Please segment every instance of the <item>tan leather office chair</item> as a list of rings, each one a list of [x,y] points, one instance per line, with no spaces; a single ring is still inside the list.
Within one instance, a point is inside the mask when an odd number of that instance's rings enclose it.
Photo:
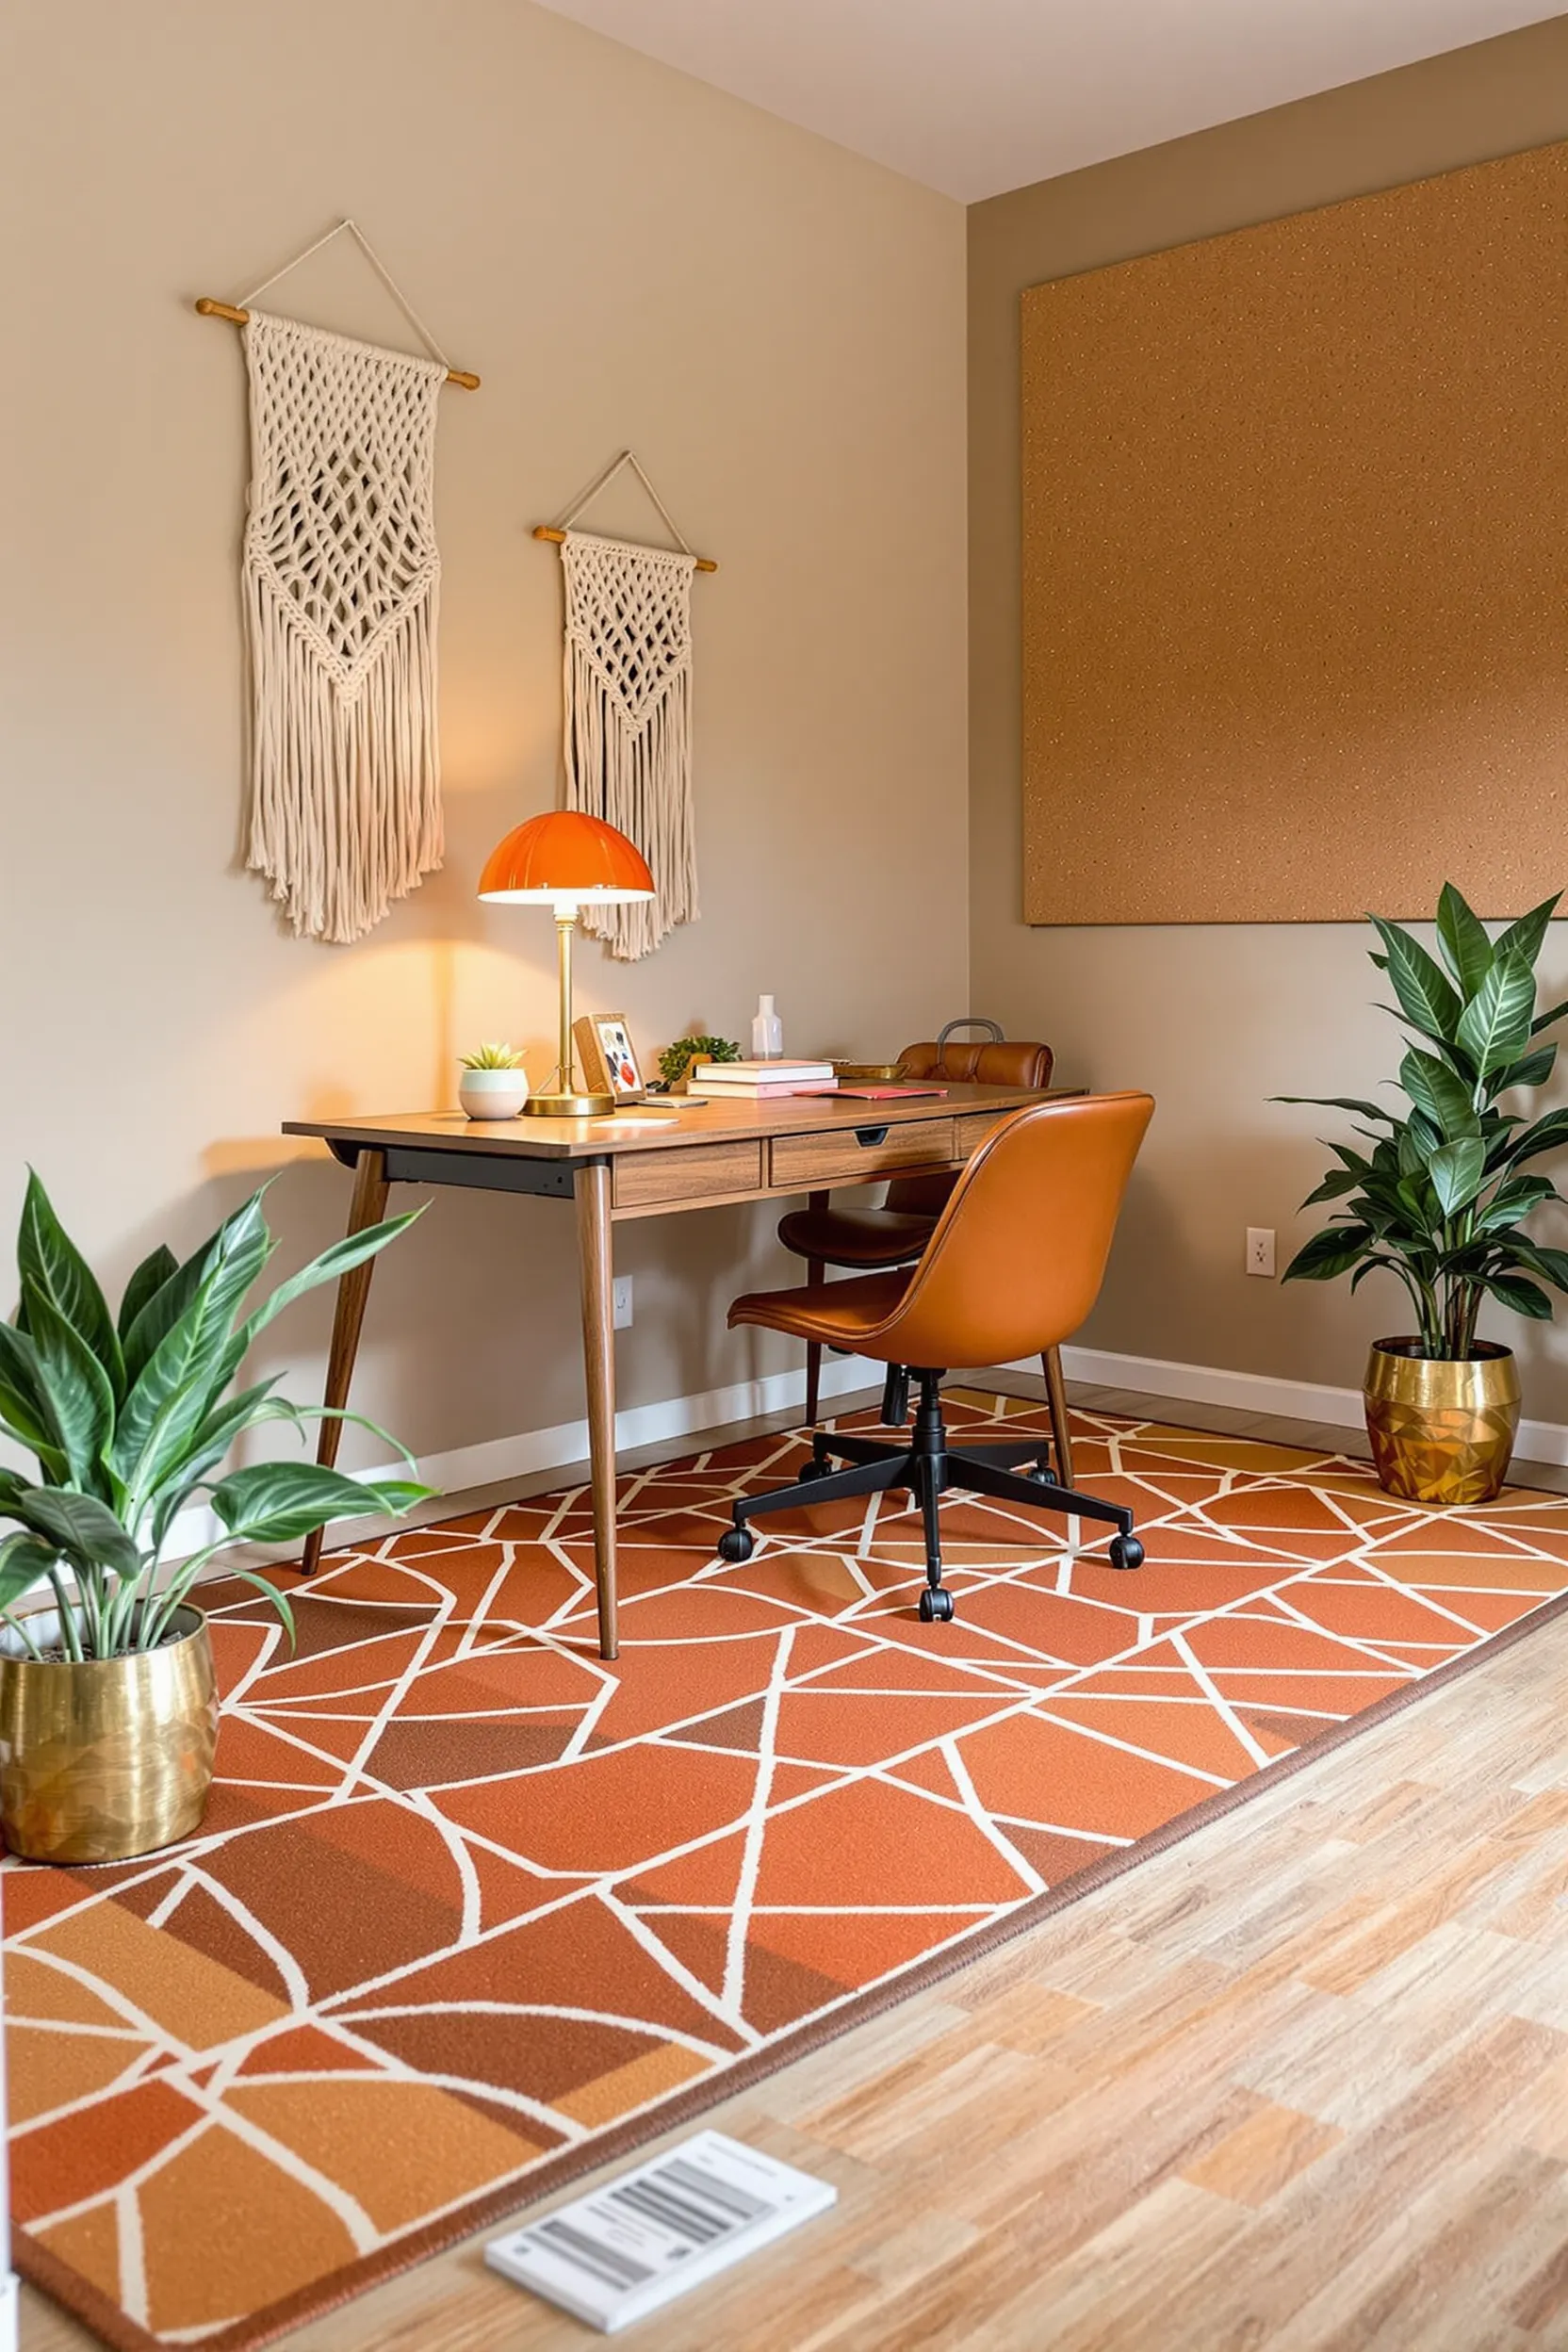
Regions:
[[[803,1478],[790,1487],[736,1502],[718,1551],[727,1561],[744,1561],[756,1546],[747,1522],[760,1514],[904,1487],[919,1499],[923,1518],[927,1582],[919,1601],[923,1620],[951,1620],[953,1598],[941,1582],[939,1497],[950,1488],[1111,1524],[1110,1564],[1134,1569],[1144,1560],[1130,1510],[1070,1489],[1045,1475],[1038,1438],[950,1447],[939,1398],[945,1367],[1004,1361],[1058,1346],[1081,1325],[1098,1297],[1126,1182],[1154,1107],[1151,1096],[1126,1092],[1058,1101],[1021,1110],[1000,1123],[964,1168],[915,1269],[737,1298],[728,1323],[760,1325],[910,1368],[920,1381],[920,1402],[909,1444],[904,1447],[846,1433],[817,1432]],[[1033,1456],[1037,1467],[1026,1478],[1016,1467]],[[835,1472],[832,1456],[853,1465]]]
[[[828,1267],[865,1272],[912,1265],[923,1250],[958,1179],[954,1171],[892,1179],[879,1206],[833,1206],[828,1191],[812,1192],[806,1209],[786,1214],[776,1230],[782,1245],[807,1261],[808,1285],[822,1284]],[[1054,1058],[1052,1048],[1035,1040],[951,1040],[945,1029],[939,1039],[905,1047],[898,1059],[899,1076],[1043,1090],[1050,1086]],[[1073,1474],[1068,1406],[1059,1351],[1053,1348],[1042,1354],[1057,1478],[1070,1486]],[[823,1343],[808,1342],[805,1420],[814,1424],[819,1414]],[[882,1407],[885,1425],[904,1421],[907,1411],[906,1389],[897,1379],[890,1378]],[[954,1022],[950,1028],[995,1024]]]

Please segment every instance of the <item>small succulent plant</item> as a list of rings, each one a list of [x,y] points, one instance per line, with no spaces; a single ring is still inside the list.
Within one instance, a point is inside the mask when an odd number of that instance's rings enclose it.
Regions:
[[[685,1074],[694,1055],[702,1054],[716,1062],[733,1062],[741,1059],[741,1048],[735,1041],[710,1035],[691,1035],[678,1039],[662,1050],[658,1057],[660,1071],[667,1085],[675,1086]]]
[[[476,1052],[460,1056],[461,1067],[470,1070],[516,1070],[523,1066],[524,1056],[508,1043],[496,1041],[483,1043]]]

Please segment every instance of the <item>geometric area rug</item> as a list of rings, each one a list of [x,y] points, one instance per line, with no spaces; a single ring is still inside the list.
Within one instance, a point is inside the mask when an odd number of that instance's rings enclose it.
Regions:
[[[247,1587],[204,1587],[226,1705],[208,1817],[184,1846],[131,1864],[60,1870],[10,1864],[3,1875],[16,2262],[111,2344],[253,2347],[691,2115],[1019,1931],[1507,1640],[1568,1594],[1568,1498],[1511,1488],[1493,1505],[1447,1513],[1394,1501],[1355,1461],[1084,1413],[1075,1416],[1078,1482],[1134,1508],[1148,1563],[1132,1576],[1107,1569],[1102,1530],[955,1496],[942,1514],[954,1623],[919,1623],[920,1529],[902,1494],[763,1520],[754,1560],[728,1567],[712,1553],[731,1498],[792,1475],[799,1438],[761,1437],[622,1478],[622,1656],[607,1666],[595,1648],[590,1510],[580,1488],[432,1526],[333,1556],[295,1596],[297,1650]],[[972,1394],[947,1400],[956,1425],[1043,1427],[1037,1408]]]

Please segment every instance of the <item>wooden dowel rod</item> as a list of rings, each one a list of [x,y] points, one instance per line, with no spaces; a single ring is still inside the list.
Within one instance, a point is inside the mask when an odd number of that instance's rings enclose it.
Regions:
[[[551,526],[541,525],[533,528],[531,535],[537,540],[564,544],[567,535],[566,531]],[[720,568],[716,561],[703,558],[694,558],[694,569],[704,573],[714,573]]]
[[[250,314],[248,310],[231,305],[212,298],[196,299],[194,308],[200,315],[221,318],[241,326],[249,323]],[[449,368],[446,381],[470,390],[477,390],[481,384],[480,376],[471,372]]]

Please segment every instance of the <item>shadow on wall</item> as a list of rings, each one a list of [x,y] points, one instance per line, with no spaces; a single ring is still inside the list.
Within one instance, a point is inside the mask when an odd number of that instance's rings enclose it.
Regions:
[[[1393,1272],[1375,1271],[1352,1297],[1348,1281],[1283,1282],[1292,1258],[1341,1203],[1299,1207],[1332,1161],[1319,1135],[1355,1142],[1351,1117],[1327,1110],[1315,1126],[1266,1137],[1253,1133],[1204,1141],[1195,1133],[1165,1138],[1167,1150],[1139,1163],[1129,1187],[1104,1287],[1078,1343],[1121,1354],[1358,1390],[1373,1340],[1408,1333],[1415,1323],[1408,1295]],[[1562,1419],[1563,1333],[1568,1315],[1560,1301],[1557,1322],[1529,1322],[1489,1301],[1479,1334],[1513,1348],[1537,1417]],[[1246,1231],[1251,1225],[1275,1231],[1277,1276],[1270,1281],[1244,1271]],[[1543,1241],[1561,1243],[1564,1211],[1551,1204],[1535,1221]],[[1281,1122],[1312,1120],[1315,1113],[1278,1107]],[[1213,1344],[1217,1327],[1225,1332],[1222,1350]]]
[[[1409,1310],[1394,1277],[1372,1278],[1348,1306],[1352,1335],[1347,1338],[1347,1284],[1282,1283],[1285,1266],[1329,1211],[1297,1212],[1331,1156],[1315,1141],[1287,1135],[1203,1140],[1195,1135],[1171,1136],[1168,1129],[1165,1151],[1141,1160],[1129,1185],[1103,1290],[1078,1343],[1129,1355],[1281,1377],[1322,1379],[1331,1385],[1358,1386],[1371,1338],[1405,1328]],[[1275,1232],[1277,1274],[1272,1281],[1245,1272],[1245,1234],[1250,1225]],[[1213,1353],[1210,1338],[1217,1315],[1223,1315],[1227,1342],[1224,1354]]]
[[[1126,1349],[1126,1340],[1097,1336],[1097,1327],[1124,1331],[1129,1322],[1135,1322],[1139,1297],[1144,1294],[1151,1266],[1173,1269],[1184,1267],[1184,1250],[1171,1201],[1158,1176],[1141,1163],[1135,1164],[1124,1196],[1102,1288],[1090,1315],[1069,1344]],[[1142,1352],[1159,1352],[1152,1346]]]
[[[419,1221],[377,1262],[351,1403],[424,1455],[577,1419],[584,1411],[571,1212],[559,1203],[400,1185],[388,1204],[392,1215],[427,1204]],[[279,1143],[217,1145],[207,1156],[218,1165],[208,1179],[145,1223],[98,1271],[114,1304],[135,1263],[161,1242],[187,1255],[262,1184],[276,1252],[255,1296],[342,1235],[351,1198],[351,1174],[327,1156],[301,1157],[278,1168]],[[282,1371],[282,1393],[302,1405],[319,1402],[335,1292],[330,1285],[297,1301],[265,1335],[245,1370],[252,1380]],[[368,1432],[350,1428],[342,1445],[345,1468],[386,1462],[387,1446]],[[298,1443],[286,1429],[267,1429],[245,1459],[289,1452]]]
[[[424,1207],[418,1221],[376,1262],[351,1404],[426,1457],[580,1420],[585,1412],[574,1214],[570,1203],[484,1192],[395,1186],[388,1213]],[[734,1207],[680,1218],[683,1249],[670,1252],[666,1218],[617,1229],[616,1267],[634,1279],[636,1323],[616,1341],[622,1404],[677,1399],[796,1366],[797,1352],[773,1335],[726,1331],[727,1306],[740,1290],[787,1284],[798,1269],[774,1240],[776,1207]],[[310,1144],[279,1168],[287,1140],[230,1138],[208,1151],[209,1178],[144,1226],[98,1269],[115,1303],[134,1265],[161,1241],[186,1256],[262,1184],[276,1252],[257,1295],[342,1235],[351,1200],[351,1174]],[[330,1285],[296,1302],[265,1335],[245,1371],[251,1380],[282,1372],[282,1393],[304,1406],[320,1401],[335,1293]],[[385,1442],[351,1425],[341,1443],[344,1468],[382,1465],[389,1459]],[[250,1442],[244,1460],[290,1455],[299,1442],[287,1429],[268,1427]]]

